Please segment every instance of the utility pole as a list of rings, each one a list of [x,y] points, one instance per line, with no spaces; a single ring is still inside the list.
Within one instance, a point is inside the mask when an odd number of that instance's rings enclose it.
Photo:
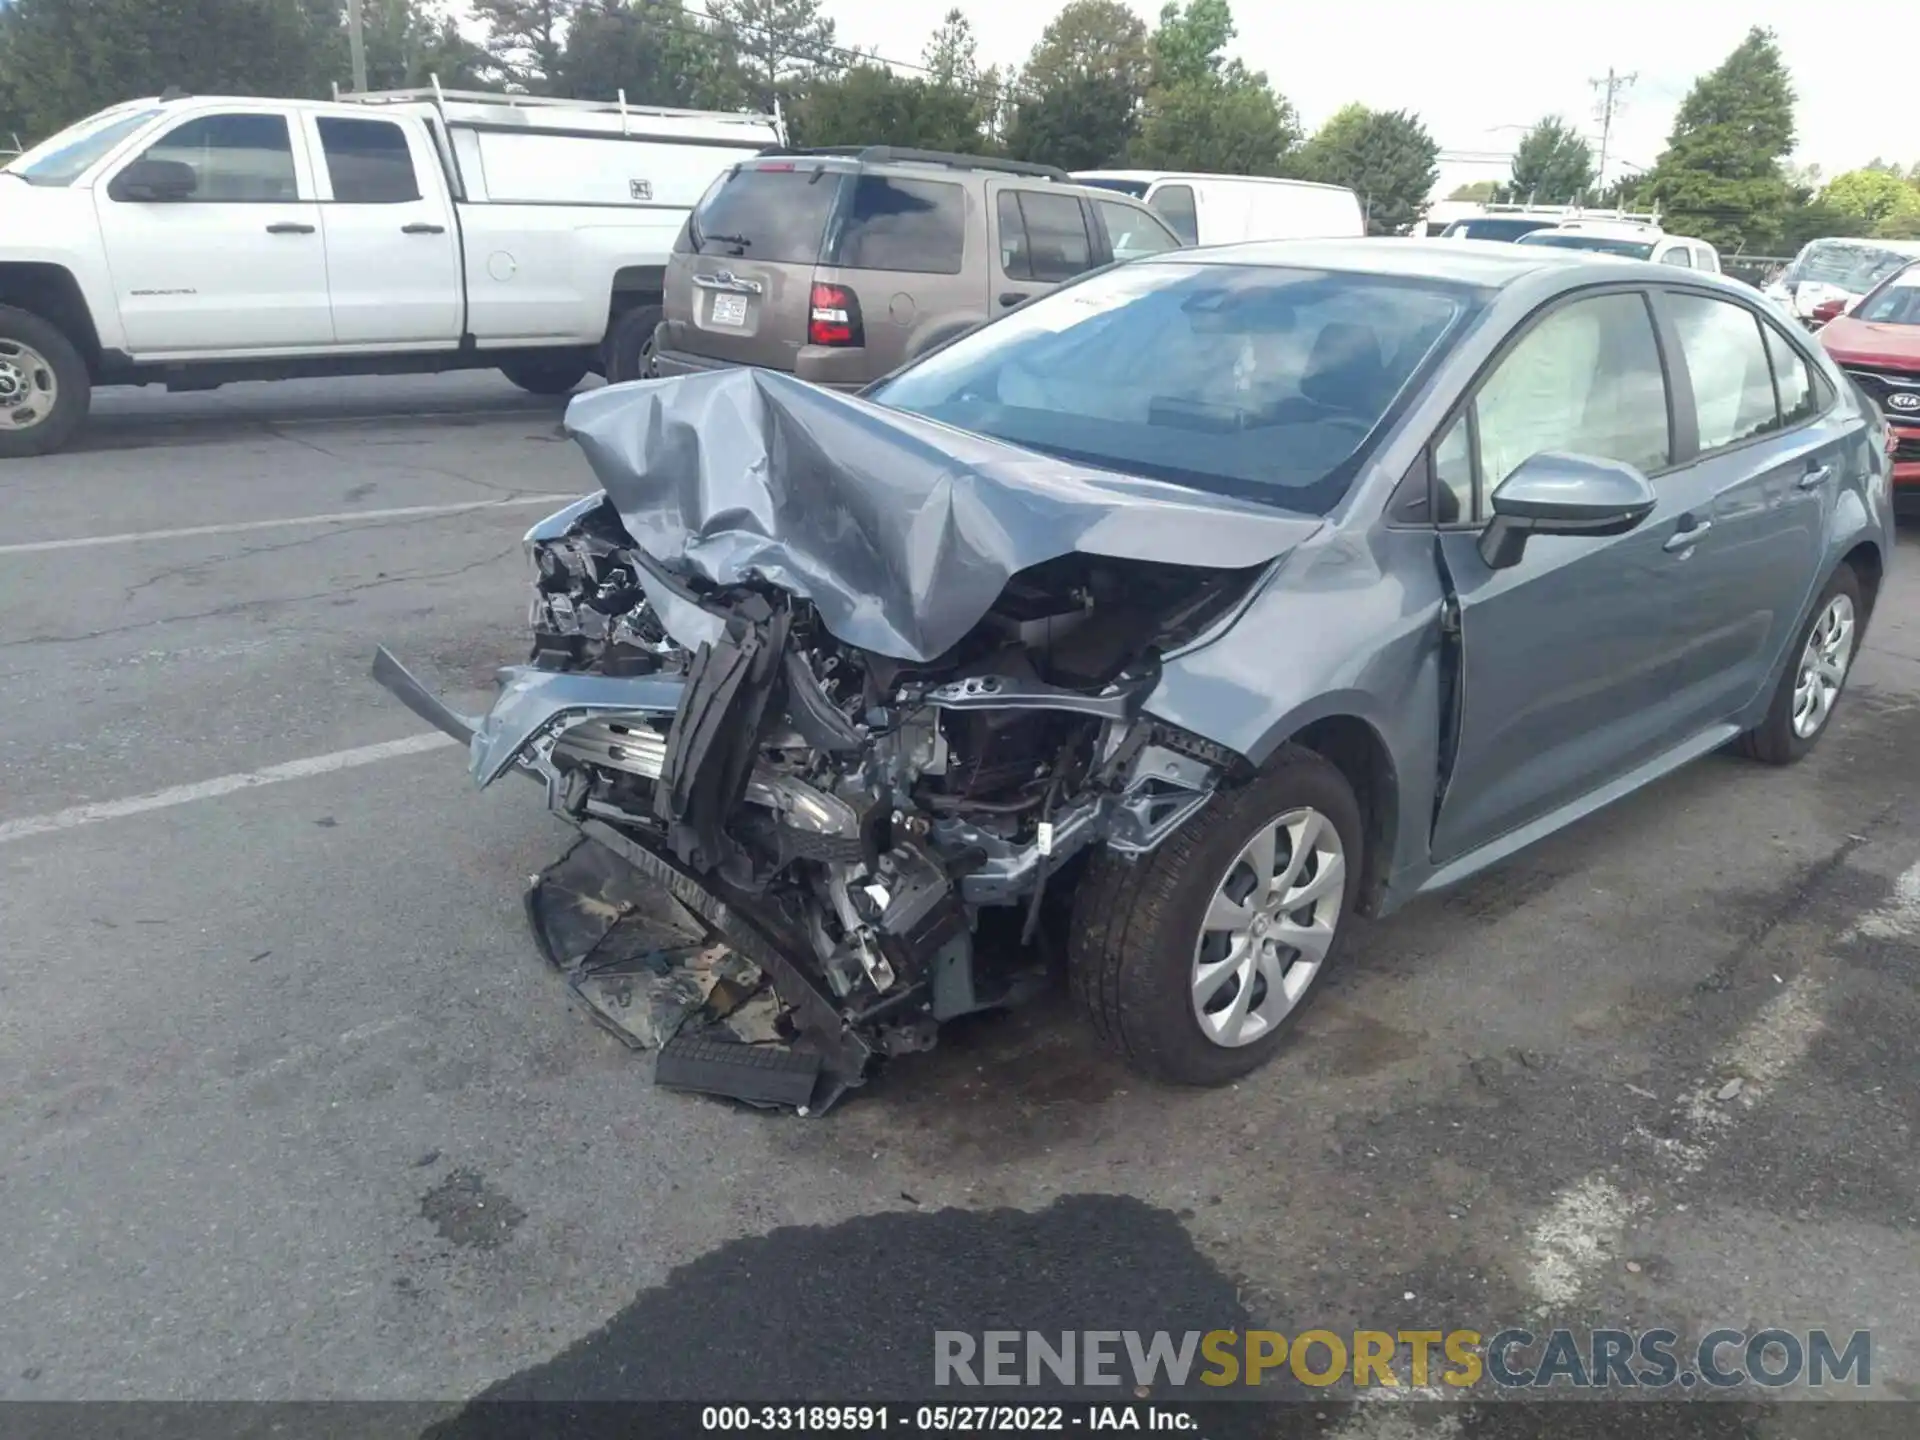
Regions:
[[[1620,105],[1622,93],[1637,80],[1637,72],[1619,76],[1611,66],[1604,80],[1594,79],[1589,82],[1602,96],[1598,115],[1602,128],[1595,185],[1596,190],[1604,191],[1606,183],[1606,169],[1609,156],[1611,131],[1615,114]]]
[[[349,0],[347,6],[352,83],[355,92],[364,93],[367,89],[366,63],[363,28],[363,0]]]

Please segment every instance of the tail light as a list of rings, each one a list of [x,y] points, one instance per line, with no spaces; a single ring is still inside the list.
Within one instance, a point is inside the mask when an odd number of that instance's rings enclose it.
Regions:
[[[858,298],[849,287],[814,282],[811,292],[808,343],[819,346],[844,347],[864,345],[863,323]]]

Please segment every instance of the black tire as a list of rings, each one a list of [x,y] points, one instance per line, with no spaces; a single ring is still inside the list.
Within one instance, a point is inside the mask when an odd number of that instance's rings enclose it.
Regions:
[[[1207,810],[1133,865],[1104,850],[1093,855],[1077,890],[1068,959],[1072,985],[1098,1034],[1136,1069],[1156,1079],[1197,1086],[1222,1085],[1254,1070],[1271,1059],[1319,990],[1342,948],[1362,872],[1364,833],[1360,810],[1351,787],[1337,768],[1315,753],[1292,745],[1282,747],[1251,783],[1218,797]],[[1204,1035],[1190,999],[1195,945],[1213,893],[1243,847],[1264,822],[1304,806],[1330,819],[1345,855],[1345,875],[1331,944],[1318,971],[1291,1010],[1258,1039],[1229,1049]]]
[[[1738,738],[1739,750],[1749,758],[1772,765],[1792,765],[1810,752],[1830,725],[1833,712],[1844,695],[1866,618],[1859,578],[1850,565],[1842,563],[1829,580],[1800,631],[1796,635],[1785,667],[1763,722]],[[1837,598],[1843,596],[1850,603],[1854,627],[1839,689],[1812,734],[1801,736],[1794,727],[1794,717],[1801,664],[1811,636]]]
[[[90,408],[91,380],[86,363],[74,345],[58,327],[38,315],[15,307],[0,306],[0,366],[6,367],[6,384],[32,383],[40,391],[51,381],[53,400],[43,409],[25,404],[7,413],[32,417],[23,422],[0,429],[0,458],[24,458],[52,453],[65,445],[83,422]]]
[[[641,305],[622,312],[610,325],[605,342],[605,376],[609,384],[651,378],[655,331],[662,318],[662,308],[657,305]]]
[[[553,358],[532,358],[509,361],[499,367],[501,373],[515,385],[535,395],[560,396],[572,392],[585,377],[589,368],[586,362]]]

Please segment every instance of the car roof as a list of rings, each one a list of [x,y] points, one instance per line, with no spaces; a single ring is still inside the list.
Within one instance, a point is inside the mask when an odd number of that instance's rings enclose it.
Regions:
[[[1071,172],[1076,179],[1117,180],[1152,184],[1161,181],[1219,181],[1298,188],[1309,188],[1352,193],[1348,187],[1325,183],[1282,177],[1237,175],[1219,172],[1169,171],[1138,169],[1090,169]]]

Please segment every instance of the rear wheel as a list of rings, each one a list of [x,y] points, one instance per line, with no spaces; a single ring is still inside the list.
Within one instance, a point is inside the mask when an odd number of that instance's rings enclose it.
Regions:
[[[662,308],[656,305],[641,305],[622,312],[611,324],[605,342],[605,374],[609,384],[651,378],[654,347],[654,333],[662,317]]]
[[[1740,737],[1741,750],[1751,758],[1779,766],[1793,763],[1810,751],[1826,729],[1848,677],[1855,654],[1864,610],[1858,576],[1849,564],[1841,564],[1823,590],[1801,632],[1763,722]]]
[[[1068,952],[1074,987],[1098,1032],[1141,1071],[1177,1083],[1215,1086],[1245,1075],[1273,1057],[1335,957],[1362,869],[1363,827],[1353,791],[1340,771],[1314,752],[1288,745],[1252,783],[1219,798],[1204,816],[1166,839],[1152,854],[1131,865],[1108,853],[1095,854],[1077,890],[1074,935]]]
[[[91,381],[85,362],[63,332],[42,317],[17,308],[0,306],[0,458],[21,458],[54,452],[67,442],[84,419],[90,406]]]
[[[520,388],[536,395],[557,396],[569,393],[584,379],[588,369],[586,362],[551,358],[535,358],[510,361],[499,367],[502,374]]]

